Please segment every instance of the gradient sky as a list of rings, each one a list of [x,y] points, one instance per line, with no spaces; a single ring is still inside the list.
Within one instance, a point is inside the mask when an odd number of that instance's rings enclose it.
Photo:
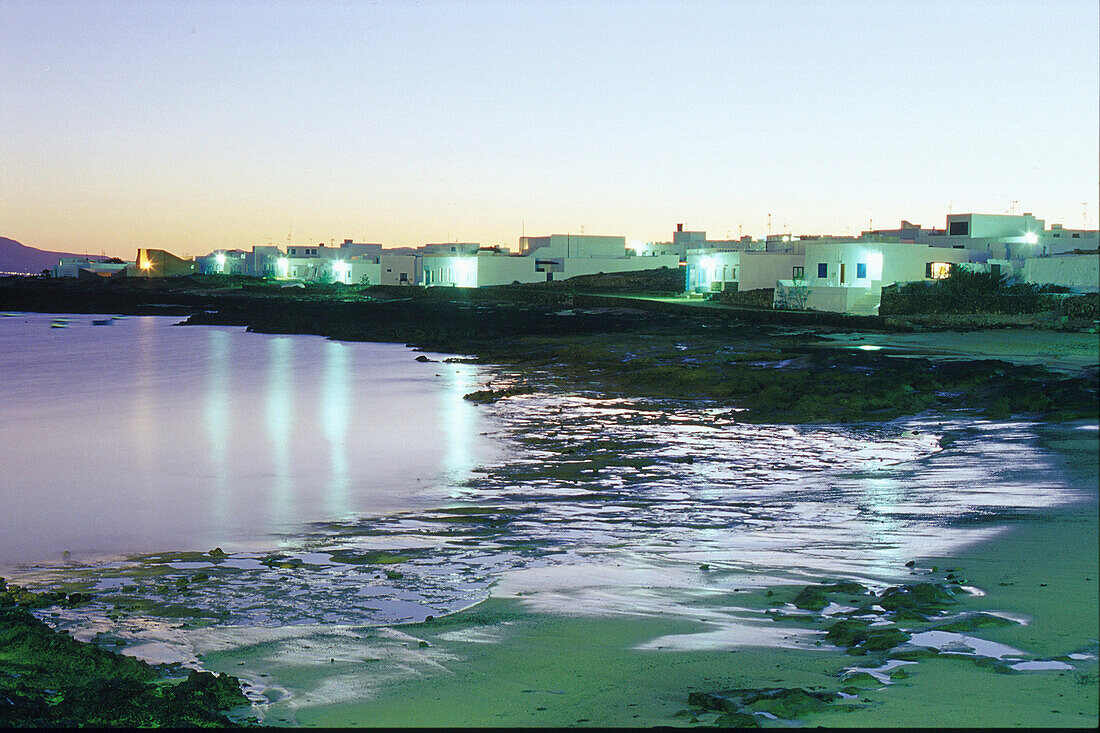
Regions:
[[[395,246],[453,240],[514,245],[520,233],[580,232],[667,241],[677,221],[716,237],[766,234],[769,212],[774,232],[855,234],[862,228],[895,226],[901,218],[942,227],[947,212],[1027,212],[1068,226],[1097,225],[1100,176],[1100,13],[1096,0],[1045,2],[542,2],[64,2],[0,0],[0,234],[40,248],[132,256],[139,245],[193,255],[220,248],[351,239]]]

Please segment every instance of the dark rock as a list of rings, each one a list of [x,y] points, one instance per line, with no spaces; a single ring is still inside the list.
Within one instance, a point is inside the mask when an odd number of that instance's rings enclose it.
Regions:
[[[690,693],[688,703],[710,710],[716,710],[731,714],[746,714],[752,709],[771,714],[784,719],[796,719],[808,713],[824,711],[836,696],[832,693],[813,692],[800,688],[765,688],[761,689],[737,689],[713,693]]]
[[[957,621],[934,627],[937,630],[960,633],[983,628],[1000,627],[1015,625],[1018,623],[1002,617],[984,613],[978,613]]]
[[[746,704],[758,710],[770,713],[780,718],[791,720],[799,718],[808,713],[819,712],[825,710],[835,697],[832,693],[823,693],[809,692],[801,688],[791,688],[787,689],[761,691],[759,695],[745,699]]]
[[[728,697],[728,693],[715,693],[693,692],[688,695],[688,704],[709,710],[713,710],[729,712],[738,712],[741,706],[739,700]]]
[[[869,631],[864,641],[860,644],[860,648],[869,651],[882,651],[890,649],[903,643],[910,639],[910,634],[895,628],[890,628],[886,629]]]
[[[889,658],[893,659],[909,661],[915,661],[942,656],[938,649],[921,647],[921,648],[908,649],[901,651],[895,651],[890,653]]]
[[[847,647],[854,646],[864,639],[866,630],[871,622],[861,619],[848,619],[837,622],[828,628],[825,638],[837,646]]]
[[[850,654],[861,655],[869,651],[881,651],[892,648],[909,640],[910,635],[905,632],[893,627],[871,627],[868,621],[860,619],[846,619],[836,623],[827,630],[825,638],[838,646],[847,647]]]
[[[794,598],[793,603],[796,607],[806,610],[819,611],[825,608],[829,602],[824,590],[821,586],[807,586]]]
[[[846,686],[843,690],[848,694],[857,694],[863,690],[861,689],[872,688],[876,689],[883,686],[883,683],[872,675],[866,672],[857,672],[844,678],[843,682]]]
[[[919,612],[942,609],[955,602],[947,589],[942,586],[930,583],[920,583],[889,588],[883,591],[878,600],[878,605],[890,612],[904,609],[915,610]]]
[[[859,583],[848,581],[836,581],[838,582],[807,586],[796,596],[793,602],[796,607],[806,610],[819,611],[826,607],[829,603],[828,594],[833,593],[855,594],[860,595],[867,593],[867,589]]]
[[[893,615],[893,620],[898,621],[912,620],[915,621],[924,621],[928,620],[928,616],[915,610],[906,608],[898,611]]]
[[[727,728],[759,728],[760,726],[756,716],[750,714],[738,712],[729,712],[721,715],[713,722],[716,727]]]

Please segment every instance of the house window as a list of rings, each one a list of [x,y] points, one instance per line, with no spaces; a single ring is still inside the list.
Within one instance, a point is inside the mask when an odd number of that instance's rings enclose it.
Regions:
[[[792,278],[796,280],[800,280],[804,279],[804,267],[792,267]]]
[[[817,268],[817,277],[822,278],[828,278],[828,267],[827,263],[818,263]]]
[[[866,263],[857,263],[856,270],[856,279],[863,279],[867,277],[867,268]]]
[[[1080,233],[1072,233],[1072,238],[1080,238]]]
[[[944,279],[948,277],[953,267],[952,263],[938,262],[930,262],[926,264],[926,278],[933,279]]]
[[[948,234],[952,236],[967,236],[969,232],[969,221],[954,221],[949,224],[949,229]]]

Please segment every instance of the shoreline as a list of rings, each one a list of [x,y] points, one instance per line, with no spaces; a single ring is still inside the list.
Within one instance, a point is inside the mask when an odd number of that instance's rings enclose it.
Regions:
[[[381,676],[368,699],[341,702],[338,691],[324,683],[325,665],[310,669],[288,660],[282,647],[263,644],[205,655],[204,662],[217,672],[245,668],[294,682],[304,708],[278,709],[284,723],[311,726],[606,726],[715,724],[720,714],[689,704],[688,695],[732,688],[800,687],[810,690],[837,689],[842,670],[864,662],[835,650],[757,646],[695,650],[642,648],[659,638],[702,632],[709,626],[680,617],[571,614],[529,608],[514,583],[510,590],[496,583],[489,598],[469,608],[428,622],[392,627],[392,638],[374,629],[357,629],[358,639],[341,638],[338,647],[325,632],[304,637],[310,647],[338,650],[336,677],[361,681],[361,665],[388,659],[415,671],[412,677]],[[1006,531],[947,556],[917,557],[918,568],[936,565],[962,572],[984,595],[959,597],[958,613],[1005,613],[1025,619],[1028,624],[982,629],[972,636],[1044,657],[1065,660],[1068,653],[1085,653],[1090,659],[1072,659],[1073,670],[1015,671],[962,658],[921,659],[902,680],[861,690],[862,709],[821,711],[798,717],[802,725],[926,727],[934,710],[936,726],[988,726],[1090,727],[1097,723],[1097,638],[1079,612],[1097,611],[1095,559],[1090,570],[1067,574],[1067,564],[1080,571],[1079,557],[1096,546],[1096,493],[1087,482],[1096,478],[1096,467],[1087,460],[1095,451],[1096,431],[1040,426],[1039,430],[1063,439],[1082,432],[1084,445],[1061,454],[1083,462],[1085,471],[1072,481],[1087,492],[1080,500],[1014,519]],[[1052,547],[1065,540],[1062,524],[1079,527],[1074,553],[1047,553],[1041,565],[1025,563],[1038,541]],[[1040,579],[1055,591],[1074,595],[1068,614],[1039,587]],[[763,586],[740,596],[738,604],[768,604]],[[972,696],[955,697],[946,690],[972,689]],[[766,588],[790,595],[792,586]]]
[[[773,649],[703,652],[661,651],[658,664],[633,647],[663,633],[682,633],[689,628],[683,620],[626,622],[622,619],[565,618],[524,611],[516,600],[491,597],[470,608],[423,624],[393,628],[401,635],[387,641],[428,658],[420,684],[395,682],[389,696],[379,702],[332,704],[298,718],[299,724],[336,724],[367,721],[371,725],[455,724],[455,715],[466,725],[690,725],[716,721],[719,715],[687,705],[687,692],[778,683],[811,687],[837,687],[836,655]],[[930,706],[968,722],[941,723],[937,725],[974,725],[973,712],[960,702],[960,707],[947,706],[928,691],[929,681],[960,686],[958,661],[923,660],[920,674],[909,682],[892,685],[885,693],[866,692],[874,706],[848,713],[810,716],[805,723],[827,725],[925,725]],[[1077,692],[1074,713],[1091,701],[1095,709],[1095,651],[1089,679],[1078,688],[1047,682],[1038,685],[1030,682],[1049,672],[995,676],[994,683],[1016,680],[1013,695],[1044,699],[1043,695]],[[996,581],[1000,551],[972,549],[949,562],[962,565],[970,575],[980,578],[968,565],[986,567],[991,583]],[[448,683],[427,674],[444,667],[465,654],[482,668],[468,685],[451,677]],[[611,704],[617,690],[638,688],[637,680],[645,680],[658,692],[655,699]],[[530,666],[532,658],[538,660],[535,682],[515,691],[499,680],[512,681],[509,671]],[[1036,711],[1029,724],[1078,727],[1075,718]],[[791,667],[792,653],[797,655],[800,672],[783,669],[779,677],[728,671],[731,657],[736,657],[736,669],[770,670]],[[210,670],[240,672],[240,658],[207,655]],[[1009,535],[1025,534],[1030,542],[1058,540],[1041,531],[1032,537],[1033,522],[1018,520]],[[1019,602],[1024,610],[1042,608],[1042,619],[1047,619],[1053,607],[1031,600]],[[585,700],[586,712],[572,718],[578,703],[556,707],[554,702],[572,698]],[[994,631],[997,639],[1029,638],[1016,628]],[[504,366],[503,371],[521,375],[529,367],[522,361]],[[681,683],[679,675],[692,675],[701,682],[694,691]],[[1081,603],[1096,612],[1095,584]],[[518,710],[515,705],[538,697],[551,702]],[[476,636],[508,631],[500,644]],[[565,649],[571,650],[573,666],[554,660]],[[571,686],[559,691],[553,684],[572,672]],[[289,679],[309,679],[309,672],[288,669]],[[1007,702],[998,697],[1005,684],[988,691],[1002,708]],[[1006,589],[986,596],[1012,598],[1015,586]],[[447,719],[442,718],[439,699],[451,701]],[[497,708],[485,710],[485,687]],[[619,680],[591,688],[590,679]],[[1001,537],[974,547],[984,548],[1009,539]],[[411,722],[410,709],[415,709],[423,722]],[[1093,539],[1096,525],[1094,511],[1089,516]],[[965,685],[974,684],[975,676],[964,673]],[[1068,521],[1073,512],[1066,508],[1065,516],[1052,522]],[[1047,431],[1056,433],[1065,427],[1052,424]],[[585,354],[580,363],[582,370],[591,363]],[[386,658],[414,664],[400,655]],[[1017,724],[1010,718],[999,719],[1003,725]],[[333,673],[321,665],[313,673]],[[1044,620],[1038,628],[1049,630],[1053,627]],[[464,708],[453,701],[469,699]],[[949,558],[932,558],[945,565]],[[1021,549],[1017,557],[1031,557]],[[566,369],[566,379],[577,374]],[[442,651],[441,661],[431,658]],[[609,388],[614,395],[620,384]]]

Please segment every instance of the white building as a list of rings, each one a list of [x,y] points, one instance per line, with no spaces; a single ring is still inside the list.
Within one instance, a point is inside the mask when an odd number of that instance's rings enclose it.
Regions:
[[[105,258],[93,259],[86,257],[77,257],[75,258],[60,258],[58,264],[52,268],[52,276],[58,278],[73,278],[80,277],[82,273],[86,275],[103,276],[108,276],[127,269],[127,265],[133,268],[134,262],[128,263],[116,258],[107,259]]]
[[[418,254],[394,253],[383,253],[380,257],[380,274],[379,283],[383,285],[417,285],[422,284],[422,256]]]
[[[516,254],[494,247],[482,247],[473,255],[425,254],[422,259],[423,275],[422,284],[428,286],[479,287],[548,281],[592,274],[626,272],[680,266],[677,255],[639,256],[627,251],[624,237],[585,235],[552,235],[543,237],[521,237],[520,253]]]
[[[901,242],[892,237],[872,236],[853,240],[826,238],[804,242],[804,279],[800,282],[782,281],[776,286],[775,301],[777,305],[797,299],[806,309],[869,315],[878,313],[883,285],[946,278],[956,264],[968,262],[972,253],[969,249],[941,248],[910,242]]]
[[[1088,293],[1100,292],[1100,252],[1074,254],[1068,253],[1026,259],[1020,276],[1024,281],[1038,285],[1056,285],[1068,287],[1077,292]]]
[[[757,250],[715,251],[708,249],[688,250],[686,266],[685,283],[687,292],[743,291],[776,287],[776,281],[783,279],[802,279],[805,257],[803,253],[771,252]]]

